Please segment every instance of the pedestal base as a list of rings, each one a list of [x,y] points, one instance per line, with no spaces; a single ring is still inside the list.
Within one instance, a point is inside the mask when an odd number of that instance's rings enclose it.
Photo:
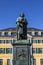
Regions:
[[[30,46],[28,41],[26,40],[27,41],[23,40],[21,41],[16,41],[13,45],[12,43],[13,47],[13,65],[30,65]]]

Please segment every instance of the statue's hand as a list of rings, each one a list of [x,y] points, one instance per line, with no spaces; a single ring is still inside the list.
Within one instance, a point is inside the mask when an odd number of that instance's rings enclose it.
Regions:
[[[24,26],[20,23],[19,26],[22,27]]]

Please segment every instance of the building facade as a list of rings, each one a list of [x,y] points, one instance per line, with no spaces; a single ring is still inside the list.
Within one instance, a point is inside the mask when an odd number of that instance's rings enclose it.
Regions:
[[[12,43],[14,43],[17,38],[16,37],[16,28],[9,28],[1,30],[0,31],[0,65],[12,65],[13,61],[12,60],[13,55],[12,57],[13,54]],[[32,65],[43,65],[43,30],[38,29],[34,28],[28,28],[27,31],[27,39],[30,41],[32,42],[32,51],[31,49],[32,53],[31,57],[32,59]],[[31,37],[32,37],[32,41],[31,41]]]

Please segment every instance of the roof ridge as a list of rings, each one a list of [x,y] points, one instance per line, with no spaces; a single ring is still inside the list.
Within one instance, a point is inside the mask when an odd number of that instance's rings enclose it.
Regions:
[[[12,31],[16,30],[16,27],[8,27],[10,28],[1,29],[0,31],[9,31],[12,30],[10,31],[14,30]],[[33,30],[38,31],[43,31],[43,30],[36,28],[27,28],[27,30],[28,30],[35,31]]]

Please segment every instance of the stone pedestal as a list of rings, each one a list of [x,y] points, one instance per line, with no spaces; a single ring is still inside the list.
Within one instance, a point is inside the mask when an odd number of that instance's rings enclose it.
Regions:
[[[19,41],[14,41],[16,42],[12,44],[13,46],[13,65],[31,65],[30,63],[31,61],[31,57],[30,59],[31,55],[31,51],[30,53],[31,47],[30,49],[31,45],[31,42],[30,44],[29,40],[17,40]]]

